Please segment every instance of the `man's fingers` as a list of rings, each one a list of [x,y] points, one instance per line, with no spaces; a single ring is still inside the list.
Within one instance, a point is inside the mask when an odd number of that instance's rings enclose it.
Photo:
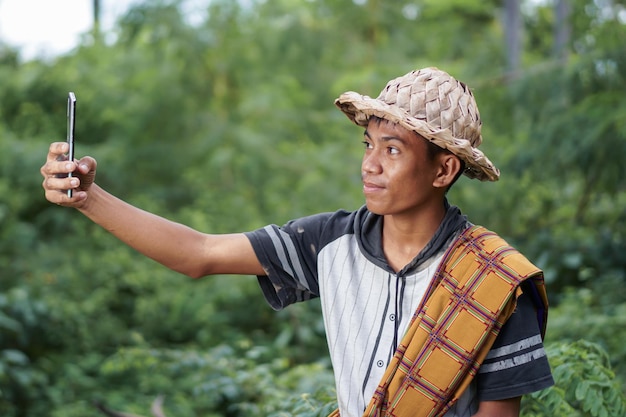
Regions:
[[[59,191],[63,192],[68,189],[77,187],[80,183],[78,178],[72,177],[70,178],[58,176],[45,176],[42,184],[47,193],[49,191],[56,192],[54,191]]]
[[[78,170],[83,174],[85,174],[91,171],[95,171],[97,166],[97,163],[95,159],[89,156],[85,156],[79,160],[77,164],[78,166]]]
[[[45,177],[55,175],[66,174],[75,170],[74,164],[66,160],[64,153],[67,151],[67,142],[55,142],[50,145],[46,162],[40,169],[41,174]]]
[[[86,191],[93,182],[95,176],[96,160],[90,157],[85,157],[80,160],[68,161],[65,154],[68,150],[68,144],[65,142],[55,142],[50,145],[48,152],[46,163],[41,167],[40,172],[43,177],[42,186],[45,192],[45,198],[52,203],[63,206],[74,207],[78,207],[83,204],[87,197]],[[74,189],[73,197],[68,197],[67,192],[68,189]],[[76,172],[72,177],[67,177],[70,172]]]
[[[54,191],[47,189],[45,193],[45,198],[50,202],[62,206],[70,206],[72,203],[72,198],[68,197],[66,193],[57,191]]]
[[[44,177],[43,184],[46,199],[52,203],[64,206],[74,206],[79,202],[85,199],[86,196],[84,192],[80,192],[77,188],[80,184],[80,180],[76,177],[68,178],[67,177],[63,178],[54,176]],[[73,197],[69,197],[66,190],[71,188],[75,190]]]
[[[66,177],[68,173],[76,171],[76,164],[68,161],[62,161],[50,160],[45,164],[41,167],[41,173],[44,177],[49,176],[57,176]]]
[[[59,156],[60,156],[68,152],[69,150],[68,144],[65,142],[55,142],[50,145],[48,153],[48,160],[55,160],[59,158]]]
[[[80,160],[68,161],[65,154],[68,150],[68,144],[65,142],[55,142],[50,145],[48,152],[46,163],[41,167],[40,172],[43,177],[42,186],[45,192],[46,199],[52,203],[59,205],[73,207],[79,207],[87,198],[87,192],[89,188],[93,183],[97,164],[95,159],[90,157],[84,157]],[[68,197],[67,192],[70,189],[74,190],[73,197]],[[75,174],[71,177],[67,177],[70,172]]]

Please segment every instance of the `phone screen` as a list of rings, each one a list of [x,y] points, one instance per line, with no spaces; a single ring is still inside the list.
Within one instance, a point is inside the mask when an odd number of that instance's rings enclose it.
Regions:
[[[67,142],[69,145],[68,158],[69,162],[74,160],[74,137],[75,127],[76,105],[76,98],[74,92],[69,92],[67,102]],[[72,189],[67,189],[67,195],[72,198],[73,191]],[[68,173],[68,177],[72,177],[72,173]]]

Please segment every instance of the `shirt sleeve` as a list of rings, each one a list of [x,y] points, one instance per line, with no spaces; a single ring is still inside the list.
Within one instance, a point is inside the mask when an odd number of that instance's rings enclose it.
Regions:
[[[486,401],[499,400],[516,397],[550,387],[554,382],[544,348],[536,313],[531,297],[527,294],[522,294],[518,299],[516,310],[502,328],[485,360],[479,370],[477,381],[479,401]]]
[[[290,221],[282,227],[271,225],[246,233],[261,264],[267,275],[257,277],[264,296],[273,309],[280,310],[293,303],[308,300],[319,296],[319,288],[317,274],[317,255],[322,231],[329,215],[325,213]]]

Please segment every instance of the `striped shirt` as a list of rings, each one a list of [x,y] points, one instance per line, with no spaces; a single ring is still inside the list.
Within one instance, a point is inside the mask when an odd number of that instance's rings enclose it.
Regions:
[[[335,377],[339,407],[342,417],[357,417],[362,415],[412,317],[445,251],[457,235],[471,225],[456,207],[449,207],[445,218],[432,240],[417,257],[400,271],[396,272],[387,264],[381,245],[382,219],[363,208],[354,212],[324,213],[291,221],[282,227],[271,225],[247,234],[267,275],[258,278],[266,299],[274,309],[281,309],[292,303],[320,297],[328,344]],[[478,401],[510,398],[547,387],[553,383],[531,300],[522,294],[517,310],[502,330],[477,377],[468,390],[446,416],[470,416],[477,410]]]

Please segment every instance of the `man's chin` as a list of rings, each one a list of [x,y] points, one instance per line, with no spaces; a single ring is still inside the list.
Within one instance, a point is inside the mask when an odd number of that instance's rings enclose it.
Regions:
[[[377,215],[381,215],[381,216],[385,214],[385,212],[380,206],[367,201],[366,202],[365,204],[369,212],[370,212]]]

